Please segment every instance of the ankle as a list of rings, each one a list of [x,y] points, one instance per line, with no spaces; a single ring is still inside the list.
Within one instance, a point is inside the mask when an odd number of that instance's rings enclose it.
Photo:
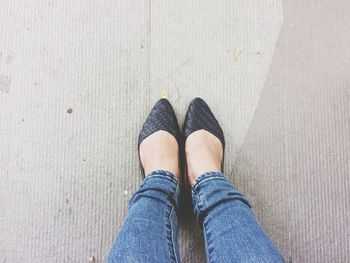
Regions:
[[[204,130],[200,130],[193,133],[187,138],[185,147],[187,166],[187,174],[188,182],[192,185],[195,180],[202,174],[208,172],[221,172],[221,164],[223,157],[223,148],[221,143],[219,139],[212,134]]]
[[[153,171],[158,170],[165,170],[172,173],[179,179],[180,173],[178,158],[179,147],[176,140],[170,133],[163,131],[159,131],[146,138],[140,145],[140,155],[141,163],[144,169],[146,177]]]

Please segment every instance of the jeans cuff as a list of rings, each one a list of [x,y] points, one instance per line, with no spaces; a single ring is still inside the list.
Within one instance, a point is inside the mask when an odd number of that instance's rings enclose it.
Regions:
[[[155,178],[162,178],[171,181],[173,184],[177,185],[178,184],[178,180],[176,176],[172,173],[166,170],[154,170],[145,177],[143,181],[146,182],[148,180]]]
[[[169,201],[173,203],[176,208],[179,202],[179,185],[178,180],[176,176],[170,172],[165,170],[154,170],[145,177],[142,182],[137,191],[135,191],[129,201],[129,207],[139,199],[146,196],[149,197],[152,195],[161,196],[162,194],[164,199],[164,194],[167,196]],[[147,194],[144,193],[147,192]]]
[[[210,179],[217,178],[224,178],[226,181],[227,179],[223,173],[221,172],[216,172],[212,171],[210,172],[206,172],[198,176],[194,183],[192,185],[192,189],[194,189],[195,190],[199,184],[203,181]]]

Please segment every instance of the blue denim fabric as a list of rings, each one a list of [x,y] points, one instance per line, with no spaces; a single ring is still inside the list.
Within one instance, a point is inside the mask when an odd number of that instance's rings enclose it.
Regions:
[[[177,239],[178,229],[178,223],[177,212],[180,192],[176,176],[169,172],[160,170],[154,171],[144,179],[138,190],[134,193],[129,202],[129,209],[127,217],[123,225],[113,246],[108,259],[108,263],[155,263],[180,262]]]
[[[285,262],[283,258],[278,250],[264,232],[255,217],[248,202],[241,193],[236,190],[236,189],[222,173],[216,172],[211,172],[200,175],[197,179],[192,188],[192,200],[195,214],[199,223],[203,229],[207,257],[207,261],[211,263],[242,262],[260,263],[281,262]]]
[[[252,212],[248,201],[235,188],[222,173],[210,172],[199,176],[193,185],[192,192],[192,198],[195,215],[203,229],[207,259],[209,263],[242,262],[263,263],[276,262],[285,262],[280,253],[264,232]],[[145,178],[139,189],[135,192],[130,201],[128,215],[107,260],[111,263],[138,262],[146,263],[150,262],[175,263],[180,262],[177,240],[178,224],[177,214],[179,201],[179,188],[176,177],[169,172],[160,170],[153,172]]]

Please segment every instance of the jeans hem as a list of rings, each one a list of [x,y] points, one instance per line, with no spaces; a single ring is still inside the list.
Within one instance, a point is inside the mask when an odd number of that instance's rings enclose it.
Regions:
[[[206,172],[198,176],[194,183],[192,185],[192,190],[195,190],[201,182],[212,178],[222,178],[226,180],[228,180],[222,172]]]
[[[170,171],[164,170],[155,170],[150,173],[144,178],[144,182],[150,180],[152,178],[160,178],[160,177],[168,180],[177,185],[178,184],[178,180],[176,176],[172,173]]]

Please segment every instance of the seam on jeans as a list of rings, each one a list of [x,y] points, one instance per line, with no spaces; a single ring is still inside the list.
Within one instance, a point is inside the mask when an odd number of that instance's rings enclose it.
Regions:
[[[167,217],[168,223],[167,221],[167,225],[169,232],[168,230],[168,234],[169,236],[170,234],[170,239],[168,235],[168,238],[167,241],[171,240],[170,241],[170,245],[168,241],[167,243],[169,246],[169,250],[171,259],[176,263],[179,263],[177,259],[176,254],[174,242],[173,237],[173,231],[171,221],[171,216],[174,210],[175,209],[171,206],[169,206],[170,209]]]
[[[203,219],[203,229],[206,241],[207,251],[208,256],[207,261],[208,263],[215,262],[211,259],[213,259],[213,256],[214,252],[211,246],[210,245],[212,239],[212,235],[209,231],[208,233],[206,223]]]
[[[178,200],[177,195],[179,187],[178,183],[175,187],[176,188],[171,188],[174,189],[172,192],[170,203],[172,204],[175,209],[175,212],[179,211],[178,210]]]
[[[196,213],[200,213],[200,208],[199,210],[198,204],[201,202],[197,200],[197,201],[194,208],[195,212],[197,209],[198,212]],[[192,189],[192,192],[196,195],[198,196],[198,200],[199,199],[199,195],[197,191],[194,189]]]
[[[169,235],[167,241],[171,240],[170,241],[170,245],[168,241],[167,243],[169,246],[170,257],[172,258],[173,262],[178,263],[178,259],[176,254],[175,241],[173,238],[174,233],[174,229],[172,228],[171,219],[172,215],[175,211],[176,214],[176,195],[178,186],[177,184],[175,188],[173,188],[172,186],[170,195],[170,200],[169,200],[171,204],[172,205],[168,206],[169,211],[167,217],[167,224],[168,235]]]
[[[179,263],[176,251],[176,247],[175,245],[176,241],[173,237],[175,233],[174,234],[174,229],[173,229],[171,224],[170,223],[171,234],[172,246],[172,250],[173,256],[175,260],[176,263]],[[172,207],[169,219],[169,222],[172,215],[175,212],[176,213],[175,209],[173,208]]]
[[[196,193],[198,197],[198,201],[196,203],[196,207],[198,211],[197,214],[197,220],[200,225],[201,226],[204,220],[205,215],[203,202],[200,194],[200,191],[195,190],[197,189],[192,189],[192,191]]]

